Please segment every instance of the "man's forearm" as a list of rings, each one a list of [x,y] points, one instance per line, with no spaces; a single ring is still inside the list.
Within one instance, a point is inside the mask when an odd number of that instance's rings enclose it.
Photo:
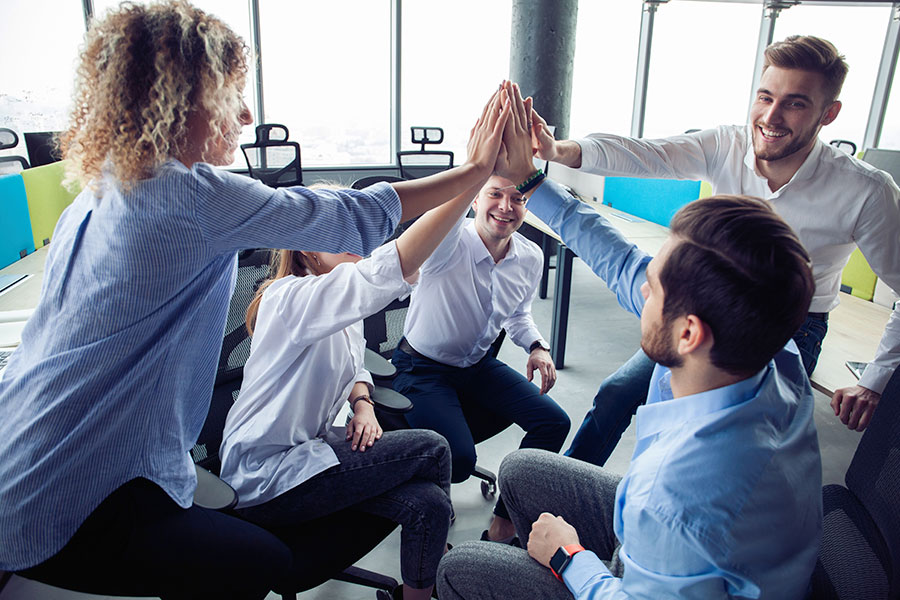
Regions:
[[[564,140],[556,142],[556,155],[553,161],[575,169],[580,168],[582,161],[582,152],[580,144],[572,140]]]

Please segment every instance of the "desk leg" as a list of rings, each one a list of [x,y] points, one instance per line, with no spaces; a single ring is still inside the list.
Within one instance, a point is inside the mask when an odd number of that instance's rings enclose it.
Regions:
[[[564,362],[568,321],[571,284],[572,266],[574,253],[564,245],[560,243],[558,247],[556,272],[556,281],[551,331],[551,356],[558,370],[564,368]]]
[[[550,265],[550,258],[553,252],[553,246],[556,242],[552,237],[544,233],[541,233],[541,248],[543,256],[542,273],[539,290],[539,299],[546,299],[548,294],[548,285]]]

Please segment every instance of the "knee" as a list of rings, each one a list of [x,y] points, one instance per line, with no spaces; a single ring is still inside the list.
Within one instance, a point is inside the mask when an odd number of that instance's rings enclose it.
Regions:
[[[541,431],[545,439],[550,440],[550,444],[545,447],[542,443],[541,447],[548,450],[558,451],[562,446],[569,431],[571,426],[571,421],[568,415],[558,404],[552,403],[552,407],[545,411],[540,424],[531,431]]]
[[[474,470],[476,462],[476,455],[474,446],[452,449],[452,460],[451,483],[459,483],[465,481],[471,474]]]
[[[480,587],[479,582],[484,578],[484,572],[480,567],[479,548],[473,547],[475,542],[464,542],[443,556],[438,566],[436,581],[438,596],[442,599],[459,599],[471,597],[467,592],[476,590]]]
[[[445,526],[448,531],[452,511],[452,507],[450,499],[447,493],[441,488],[436,485],[429,485],[418,489],[419,498],[416,499],[421,505],[421,514],[422,518],[425,522],[436,526],[439,524]],[[438,527],[439,531],[444,528]]]
[[[512,490],[522,481],[527,479],[533,471],[535,461],[539,460],[540,456],[548,452],[544,450],[534,449],[518,449],[507,455],[502,461],[498,473],[498,482],[505,495],[507,489]]]

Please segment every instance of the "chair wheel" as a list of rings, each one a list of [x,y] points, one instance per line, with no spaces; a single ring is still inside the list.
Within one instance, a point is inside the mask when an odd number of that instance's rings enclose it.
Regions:
[[[496,485],[494,482],[482,481],[481,484],[481,493],[485,499],[490,499],[494,497],[496,493]]]

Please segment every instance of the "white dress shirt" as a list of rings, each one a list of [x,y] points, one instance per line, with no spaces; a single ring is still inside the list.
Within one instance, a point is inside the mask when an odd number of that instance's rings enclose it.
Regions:
[[[265,290],[260,306],[240,394],[227,416],[220,454],[222,461],[221,477],[235,489],[239,498],[238,508],[264,503],[338,463],[337,457],[323,439],[356,382],[372,383],[371,375],[364,369],[364,344],[362,319],[387,305],[391,300],[409,292],[410,286],[403,278],[395,243],[389,243],[375,251],[371,257],[356,263],[342,263],[326,275],[298,277],[290,276],[275,281]]]
[[[749,126],[722,126],[692,134],[653,140],[638,140],[597,133],[579,141],[582,151],[582,170],[605,175],[673,179],[702,179],[711,183],[714,194],[745,194],[766,199],[794,230],[812,258],[816,288],[810,308],[810,312],[828,312],[839,304],[838,294],[842,271],[853,249],[858,246],[876,274],[895,290],[900,290],[900,192],[889,175],[819,140],[791,180],[775,192],[769,189],[768,180],[757,172]],[[858,384],[880,393],[900,361],[900,312],[894,309],[873,361],[865,371]]]
[[[531,313],[531,305],[538,290],[544,256],[539,247],[518,233],[512,234],[506,256],[496,264],[476,231],[473,219],[461,219],[422,267],[418,284],[414,290],[405,324],[405,337],[415,350],[440,363],[458,367],[469,367],[484,357],[501,329],[505,328],[511,340],[527,351],[536,340],[545,348],[549,346],[536,328]]]

